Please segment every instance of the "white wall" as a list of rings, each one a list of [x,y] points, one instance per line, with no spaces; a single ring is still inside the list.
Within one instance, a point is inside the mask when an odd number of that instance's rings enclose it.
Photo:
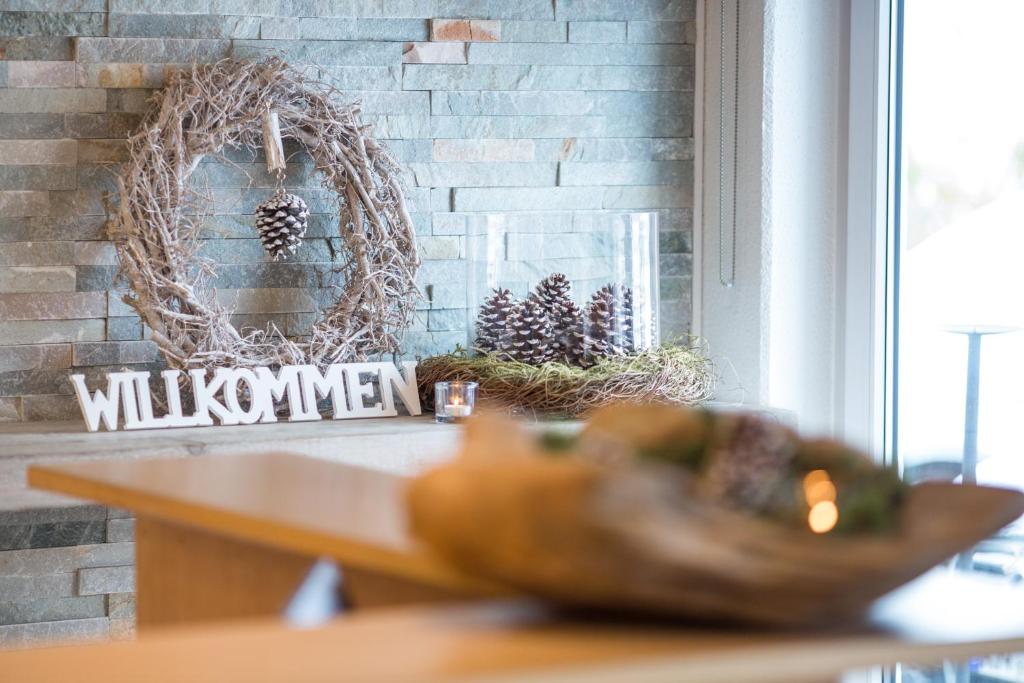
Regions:
[[[740,1],[739,148],[736,182],[738,196],[736,280],[732,287],[722,286],[719,275],[718,168],[717,132],[706,124],[705,192],[702,300],[702,331],[723,368],[722,397],[795,411],[803,431],[832,432],[834,425],[837,244],[844,220],[846,127],[845,110],[848,3],[843,0],[769,0],[764,3]],[[716,91],[706,95],[705,121],[718,122],[719,91],[718,59],[709,59],[705,82]],[[707,24],[708,43],[717,51],[719,25],[714,17]]]

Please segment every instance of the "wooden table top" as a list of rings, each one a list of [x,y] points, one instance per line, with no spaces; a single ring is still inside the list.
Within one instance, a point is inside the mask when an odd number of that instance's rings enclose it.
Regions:
[[[984,579],[933,574],[877,604],[872,624],[797,632],[703,628],[558,615],[532,602],[489,602],[459,606],[389,609],[343,616],[318,629],[298,630],[270,620],[164,630],[133,642],[0,653],[0,671],[6,680],[33,681],[171,682],[286,681],[297,683],[328,681],[516,681],[688,683],[820,683],[850,669],[904,662],[923,664],[1024,650],[1024,590]]]
[[[495,587],[452,570],[415,543],[407,534],[404,495],[405,476],[321,459],[276,453],[235,456],[209,456],[136,460],[103,460],[32,465],[27,472],[30,486],[94,501],[239,539],[316,557],[325,556],[346,564],[476,595],[500,595]]]

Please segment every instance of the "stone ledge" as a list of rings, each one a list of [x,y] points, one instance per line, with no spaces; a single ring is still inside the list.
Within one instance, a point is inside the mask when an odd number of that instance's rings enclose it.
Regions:
[[[459,428],[451,425],[437,425],[430,415],[414,417],[265,424],[260,425],[87,433],[82,422],[18,423],[0,424],[0,528],[8,524],[24,524],[36,514],[40,520],[62,508],[75,507],[82,511],[61,513],[72,516],[83,515],[98,522],[107,516],[103,508],[75,499],[26,488],[25,469],[32,464],[87,458],[181,457],[204,454],[245,454],[281,451],[343,462],[391,472],[411,474],[453,455],[458,445]]]

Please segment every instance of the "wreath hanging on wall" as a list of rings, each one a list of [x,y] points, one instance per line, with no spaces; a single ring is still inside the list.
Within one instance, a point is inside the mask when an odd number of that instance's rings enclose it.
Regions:
[[[397,353],[419,296],[414,280],[419,266],[412,222],[407,210],[397,163],[360,122],[359,104],[340,104],[335,87],[305,77],[282,60],[273,58],[260,62],[229,60],[190,67],[173,75],[128,143],[128,159],[118,180],[119,202],[107,227],[117,249],[121,271],[132,291],[123,298],[152,330],[151,335],[171,367],[266,366],[309,363],[318,365],[362,360],[375,355]],[[307,342],[288,339],[273,326],[243,334],[230,323],[231,311],[218,304],[210,282],[217,276],[213,261],[198,254],[206,200],[188,181],[205,155],[217,155],[225,148],[258,148],[263,142],[268,111],[276,114],[281,137],[294,139],[308,151],[328,190],[337,194],[342,257],[336,269],[345,278],[336,301],[322,313]]]

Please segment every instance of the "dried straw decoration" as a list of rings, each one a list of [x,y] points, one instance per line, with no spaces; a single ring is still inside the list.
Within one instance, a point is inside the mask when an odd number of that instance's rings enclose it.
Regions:
[[[128,143],[129,158],[118,180],[119,205],[112,210],[108,231],[116,245],[121,271],[132,291],[123,300],[139,314],[171,367],[249,366],[310,363],[320,365],[364,359],[373,355],[397,353],[419,295],[415,283],[418,261],[413,229],[400,182],[400,167],[360,121],[359,104],[341,104],[335,87],[307,78],[276,57],[260,62],[227,60],[205,65],[194,64],[173,75]],[[268,110],[277,113],[282,137],[295,139],[309,152],[326,188],[338,196],[342,259],[337,269],[346,279],[337,299],[316,324],[308,341],[289,340],[274,326],[241,334],[230,322],[230,311],[219,305],[209,282],[216,276],[213,262],[198,255],[200,228],[209,199],[189,185],[189,178],[205,155],[217,155],[224,148],[258,148],[262,143],[262,123]]]
[[[417,374],[421,396],[428,406],[433,402],[433,384],[438,381],[478,381],[480,401],[489,406],[550,415],[579,416],[599,407],[623,401],[685,405],[696,405],[710,398],[714,387],[715,373],[711,361],[701,349],[682,346],[666,345],[629,355],[599,358],[594,366],[584,368],[557,362],[549,362],[538,365],[502,359],[495,353],[473,356],[461,352],[427,358],[419,363]]]

